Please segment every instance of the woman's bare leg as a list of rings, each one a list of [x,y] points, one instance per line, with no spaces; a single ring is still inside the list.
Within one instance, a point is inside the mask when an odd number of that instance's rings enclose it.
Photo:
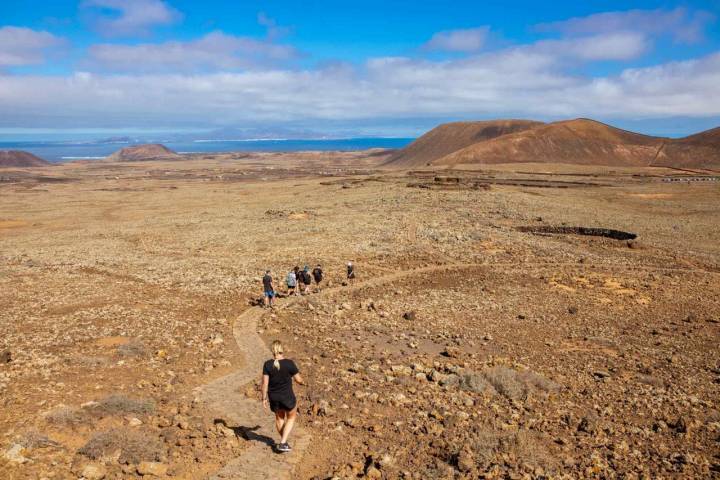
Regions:
[[[282,410],[279,410],[276,414],[275,420],[276,428],[279,434],[282,436],[283,432],[283,428],[285,424],[286,418],[286,412]]]
[[[281,443],[287,443],[287,440],[294,426],[296,420],[297,414],[297,407],[292,410],[287,412],[286,417],[282,431],[281,436],[282,434]]]

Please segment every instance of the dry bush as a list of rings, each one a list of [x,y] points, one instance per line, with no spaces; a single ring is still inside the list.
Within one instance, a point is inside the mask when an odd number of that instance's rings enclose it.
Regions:
[[[86,417],[84,413],[76,409],[69,407],[62,407],[48,413],[45,417],[46,421],[51,424],[63,426],[75,426],[86,421]]]
[[[136,399],[116,394],[100,400],[97,405],[93,406],[91,410],[93,413],[101,416],[112,415],[139,414],[149,414],[155,411],[156,406],[154,401],[145,399]]]
[[[72,360],[74,364],[75,364],[84,368],[95,368],[107,365],[109,363],[109,359],[105,357],[88,356],[82,355]]]
[[[637,374],[637,380],[641,383],[652,386],[658,388],[665,388],[665,382],[661,379],[655,376],[642,374]]]
[[[86,444],[77,453],[94,460],[115,455],[120,452],[118,460],[121,464],[135,464],[144,461],[160,461],[164,459],[166,453],[163,444],[160,439],[143,432],[125,429],[114,429],[94,434]]]
[[[560,387],[555,383],[531,371],[518,371],[505,366],[499,365],[488,369],[483,372],[483,376],[495,389],[500,394],[512,400],[524,400],[533,389],[545,392],[549,392],[557,390]]]
[[[537,390],[544,392],[552,392],[559,389],[559,385],[556,383],[530,370],[526,370],[518,373],[519,380],[524,384],[533,387]]]
[[[475,373],[471,373],[462,375],[460,384],[462,389],[482,394],[495,395],[496,391],[493,387],[481,374]]]
[[[553,456],[547,449],[538,435],[522,430],[504,437],[500,439],[499,450],[501,454],[508,454],[534,467],[541,467],[547,470],[554,468],[556,462]]]
[[[140,340],[134,339],[128,343],[124,344],[118,346],[116,350],[119,355],[126,357],[143,357],[147,355],[149,351],[148,347],[142,342]]]
[[[527,397],[527,388],[518,379],[517,371],[504,366],[495,366],[484,371],[483,374],[486,379],[495,389],[498,393],[512,400],[521,400]]]
[[[40,448],[55,447],[59,446],[59,443],[55,442],[45,435],[33,430],[34,431],[29,431],[24,434],[18,439],[17,443],[28,449],[35,449]]]
[[[497,431],[480,430],[474,437],[470,445],[477,463],[482,466],[489,466],[496,463],[502,458],[509,457],[517,459],[534,467],[541,467],[548,471],[554,470],[556,466],[556,461],[550,452],[545,448],[544,443],[538,435],[522,430],[512,433]]]

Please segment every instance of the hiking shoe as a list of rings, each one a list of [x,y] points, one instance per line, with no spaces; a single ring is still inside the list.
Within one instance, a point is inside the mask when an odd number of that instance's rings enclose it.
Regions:
[[[288,443],[281,443],[277,445],[277,451],[282,452],[290,452],[292,449]]]

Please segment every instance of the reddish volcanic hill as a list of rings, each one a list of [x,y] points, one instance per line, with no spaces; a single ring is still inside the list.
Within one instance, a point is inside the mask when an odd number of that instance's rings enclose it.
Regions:
[[[401,161],[391,161],[388,165],[403,168],[421,167],[427,164],[449,166],[464,164],[530,163],[557,163],[620,166],[650,166],[701,167],[720,164],[720,128],[681,139],[671,139],[644,135],[620,129],[590,119],[577,119],[546,124],[537,124],[518,131],[502,134],[467,145],[463,142],[454,142],[454,133],[442,135],[448,128],[452,131],[452,123],[444,129],[438,127],[395,155]],[[427,141],[420,142],[432,133],[432,141],[442,145],[442,151],[452,150],[447,154],[439,157]]]
[[[0,151],[0,167],[39,167],[52,165],[51,163],[28,152],[11,150],[9,151]]]
[[[460,122],[447,123],[436,127],[419,138],[406,148],[400,150],[390,157],[387,163],[394,166],[411,168],[425,165],[465,147],[504,135],[529,129],[541,125],[544,123],[526,120],[498,120],[496,121]]]
[[[154,160],[173,160],[182,158],[180,155],[161,144],[144,144],[124,148],[107,157],[107,160],[111,161],[128,162]]]
[[[543,125],[526,131],[504,136],[485,142],[478,143],[452,153],[436,162],[441,165],[451,165],[469,163],[522,163],[529,162],[627,166],[647,166],[653,161],[664,140],[660,138],[647,136],[622,130],[592,120],[579,119]]]
[[[720,127],[683,138],[669,141],[665,144],[652,164],[658,166],[669,166],[683,168],[692,168],[715,167],[720,166]]]

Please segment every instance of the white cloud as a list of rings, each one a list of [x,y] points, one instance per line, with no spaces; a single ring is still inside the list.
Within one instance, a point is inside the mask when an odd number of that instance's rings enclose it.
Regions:
[[[612,60],[627,60],[639,57],[649,48],[647,39],[643,34],[632,32],[611,32],[613,33],[602,34],[570,39],[541,41],[527,48],[540,52],[544,52],[559,57],[564,57],[589,61]]]
[[[182,72],[216,70],[231,70],[261,66],[298,57],[298,51],[292,46],[273,43],[269,41],[230,35],[217,31],[212,32],[197,40],[185,42],[174,41],[152,44],[125,45],[119,44],[103,44],[91,46],[89,52],[91,62],[107,70],[114,71],[149,72],[176,71]]]
[[[623,31],[631,31],[656,36],[670,35],[677,41],[689,43],[697,42],[703,38],[707,26],[715,21],[715,16],[709,12],[701,11],[689,11],[683,7],[670,10],[661,9],[655,10],[634,10],[599,13],[584,17],[577,17],[562,21],[542,24],[537,26],[538,31],[553,32],[560,32],[571,35],[582,35]]]
[[[81,73],[63,78],[35,76],[0,76],[0,125],[62,127],[69,125],[133,126],[235,124],[246,122],[304,121],[309,122],[331,120],[351,121],[390,118],[493,116],[610,116],[618,118],[677,116],[699,117],[720,115],[720,52],[700,59],[626,70],[615,76],[592,78],[573,76],[558,71],[556,58],[548,54],[523,50],[509,50],[460,60],[434,61],[397,58],[373,59],[360,69],[283,70],[247,71],[239,73],[106,75]]]
[[[120,36],[143,35],[148,34],[151,28],[155,26],[172,24],[181,18],[181,14],[162,0],[85,0],[82,6],[91,11],[93,24],[98,32],[106,36]],[[114,12],[111,14],[106,14],[107,9]]]
[[[38,31],[27,28],[10,26],[0,27],[0,67],[17,66],[29,65],[43,63],[45,59],[45,55],[48,50],[61,46],[66,42],[63,39],[45,31]]]
[[[424,49],[432,51],[467,52],[478,52],[484,45],[489,31],[489,27],[483,26],[483,27],[445,31],[435,33],[429,41],[424,45]]]

